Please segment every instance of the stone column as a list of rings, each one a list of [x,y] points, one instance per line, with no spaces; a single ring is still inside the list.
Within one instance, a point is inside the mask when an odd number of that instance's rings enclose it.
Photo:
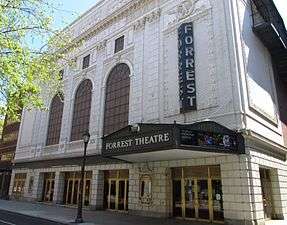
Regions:
[[[103,209],[104,193],[104,171],[98,170],[93,170],[92,173],[91,193],[91,197],[90,208],[96,210],[101,210]]]
[[[39,173],[39,172],[34,174],[34,182],[32,194],[32,200],[37,201],[42,201],[43,186],[44,182],[44,173]]]
[[[167,166],[167,162],[157,163],[150,167],[151,171],[147,171],[147,175],[151,176],[152,182],[152,201],[150,205],[142,204],[139,198],[140,184],[140,177],[146,173],[142,171],[141,173],[139,168],[143,168],[144,171],[146,166],[145,164],[134,164],[133,168],[129,169],[129,199],[128,206],[131,213],[144,216],[159,217],[169,217],[171,213],[171,185],[170,170]]]
[[[226,159],[220,163],[221,168],[221,172],[224,206],[224,215],[226,223],[232,225],[243,225],[264,224],[264,218],[262,197],[260,179],[259,170],[259,166],[256,164],[252,164],[249,156],[244,155],[240,156],[226,156]]]
[[[12,197],[13,189],[14,185],[15,171],[16,170],[13,170],[11,176],[10,184],[9,189],[9,199],[13,198]]]
[[[65,174],[66,173],[57,171],[56,173],[55,171],[55,181],[54,188],[53,203],[56,204],[63,204],[64,196],[65,180]]]
[[[23,196],[24,200],[29,201],[33,200],[31,199],[32,197],[32,190],[30,193],[29,186],[29,185],[31,177],[34,177],[34,175],[33,171],[27,171],[26,176],[26,178],[24,188],[24,192]],[[34,187],[34,184],[33,185]]]

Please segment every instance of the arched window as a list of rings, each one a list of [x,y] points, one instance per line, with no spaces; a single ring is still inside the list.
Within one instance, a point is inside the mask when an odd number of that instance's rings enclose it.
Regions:
[[[104,119],[104,135],[110,134],[128,125],[129,107],[130,80],[130,70],[127,65],[122,63],[114,67],[109,75],[106,86],[105,104]]]
[[[53,97],[50,107],[50,112],[48,125],[48,129],[46,143],[47,146],[52,145],[59,144],[61,128],[63,111],[64,106],[62,93],[61,95],[60,93]]]
[[[77,90],[75,95],[74,106],[72,123],[71,136],[71,141],[74,141],[82,139],[82,136],[84,132],[88,129],[89,129],[90,115],[91,108],[92,92],[92,82],[89,80],[84,80],[79,86]]]

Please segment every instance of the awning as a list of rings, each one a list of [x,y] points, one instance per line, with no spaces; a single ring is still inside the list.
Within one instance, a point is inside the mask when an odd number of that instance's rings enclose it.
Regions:
[[[105,157],[110,157],[132,162],[157,161],[183,159],[190,158],[207,157],[219,155],[234,154],[244,154],[245,150],[244,137],[239,133],[231,130],[215,122],[206,121],[208,122],[203,122],[186,125],[176,124],[144,124],[142,123],[128,126],[103,138],[103,142],[102,155]]]

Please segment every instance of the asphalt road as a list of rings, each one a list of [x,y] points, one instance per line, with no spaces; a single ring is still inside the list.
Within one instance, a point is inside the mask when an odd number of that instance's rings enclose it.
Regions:
[[[0,225],[63,225],[63,224],[46,220],[28,216],[23,215],[6,211],[0,210]]]

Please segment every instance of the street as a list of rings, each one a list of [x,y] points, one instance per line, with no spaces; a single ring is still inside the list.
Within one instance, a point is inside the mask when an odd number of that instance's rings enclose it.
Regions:
[[[0,210],[0,225],[62,225],[61,223],[53,222],[51,221],[38,218],[27,216],[19,214],[6,211]]]

